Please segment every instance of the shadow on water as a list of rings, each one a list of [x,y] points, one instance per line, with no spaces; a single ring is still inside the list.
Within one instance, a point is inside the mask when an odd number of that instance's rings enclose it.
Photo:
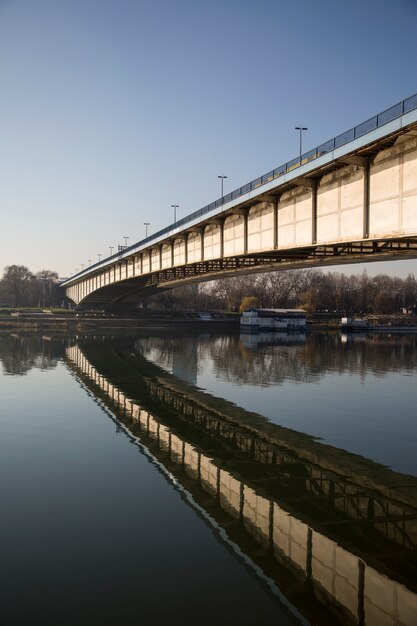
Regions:
[[[355,338],[335,351],[335,337],[325,338],[320,359],[315,352],[314,340],[285,341],[276,349],[258,352],[259,346],[228,337],[190,339],[175,356],[171,343],[181,344],[181,337],[157,337],[73,342],[66,350],[67,363],[87,392],[92,393],[105,411],[139,445],[225,543],[287,607],[295,622],[301,624],[298,611],[313,623],[378,626],[382,624],[416,625],[417,605],[417,478],[393,471],[366,458],[326,445],[307,435],[270,423],[266,418],[196,389],[197,350],[211,350],[221,376],[237,376],[243,383],[250,381],[256,369],[261,368],[261,380],[278,383],[286,377],[309,382],[329,371],[359,371],[372,361],[379,376],[389,371],[416,371],[416,346],[414,338]],[[239,350],[240,359],[231,358]]]

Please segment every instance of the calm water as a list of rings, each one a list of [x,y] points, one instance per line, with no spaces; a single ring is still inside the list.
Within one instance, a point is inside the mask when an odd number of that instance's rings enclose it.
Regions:
[[[207,624],[398,624],[417,625],[417,436],[416,399],[417,337],[353,337],[326,336],[241,338],[234,336],[138,336],[83,338],[16,334],[0,337],[1,376],[0,455],[1,514],[0,519],[0,625]]]

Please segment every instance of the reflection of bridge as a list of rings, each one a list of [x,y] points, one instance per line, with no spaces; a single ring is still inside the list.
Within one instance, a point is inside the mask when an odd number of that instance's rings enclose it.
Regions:
[[[328,621],[327,610],[334,611],[350,623],[371,626],[383,624],[414,625],[417,612],[416,578],[417,520],[416,478],[403,476],[362,458],[319,443],[307,436],[270,424],[263,418],[192,388],[147,362],[129,347],[124,351],[87,342],[81,349],[74,347],[67,350],[68,361],[84,382],[112,411],[192,496],[195,502],[224,529],[232,545],[237,544],[305,614],[320,623],[336,623]]]
[[[253,271],[272,270],[390,258],[417,257],[417,96],[413,96],[390,109],[244,186],[144,240],[84,270],[63,283],[68,297],[78,304],[95,305],[108,305],[135,299],[139,293],[175,286],[190,281],[198,281]]]

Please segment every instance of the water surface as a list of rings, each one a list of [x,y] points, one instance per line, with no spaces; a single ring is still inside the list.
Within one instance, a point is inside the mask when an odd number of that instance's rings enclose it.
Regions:
[[[1,583],[0,624],[134,624],[138,623],[225,624],[317,624],[380,623],[381,616],[393,619],[393,609],[373,597],[371,580],[396,597],[396,611],[408,626],[407,611],[414,610],[416,530],[413,519],[417,467],[413,452],[416,444],[415,405],[416,338],[412,337],[353,338],[346,341],[334,336],[240,338],[235,336],[137,336],[86,338],[20,335],[0,336],[1,377],[0,474],[3,513],[0,517]],[[324,562],[333,549],[334,565]],[[326,567],[334,582],[326,583]]]

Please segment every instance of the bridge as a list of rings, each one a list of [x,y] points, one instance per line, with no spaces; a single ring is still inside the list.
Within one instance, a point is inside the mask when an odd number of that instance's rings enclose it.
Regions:
[[[143,295],[185,284],[245,273],[381,260],[417,258],[417,94],[261,176],[156,233],[92,265],[63,282],[67,297],[78,305],[93,307],[116,306],[120,303],[133,302]]]

